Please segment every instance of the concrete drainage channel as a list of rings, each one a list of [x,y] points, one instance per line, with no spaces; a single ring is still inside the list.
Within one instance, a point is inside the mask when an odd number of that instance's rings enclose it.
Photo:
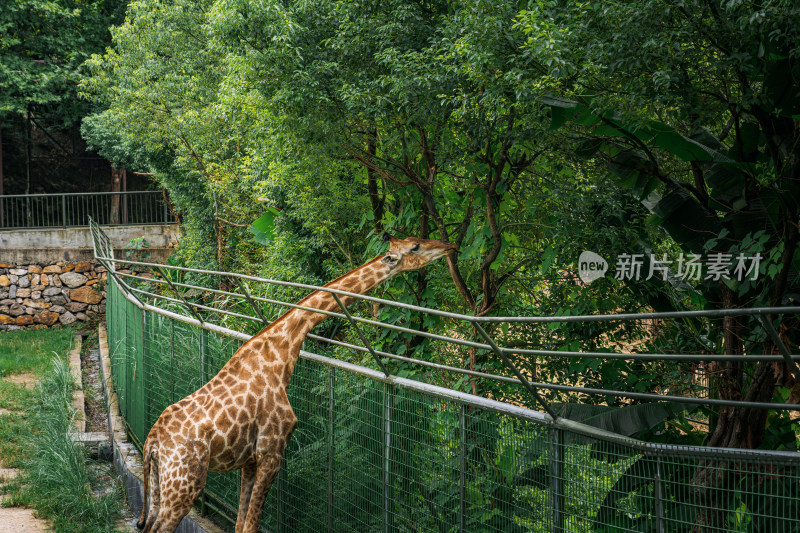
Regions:
[[[98,329],[101,379],[105,396],[111,439],[104,435],[106,446],[110,445],[116,470],[124,482],[128,505],[137,519],[141,511],[143,490],[141,456],[137,448],[128,440],[123,420],[120,414],[118,398],[114,390],[108,348],[106,327],[101,324]],[[227,533],[222,529],[193,510],[182,521],[175,533]],[[85,439],[90,446],[95,444],[91,433],[76,433],[76,438]],[[79,413],[82,413],[82,400],[75,400],[83,395],[83,391],[76,391],[73,402],[80,401]],[[80,344],[78,344],[78,365],[80,365]],[[135,517],[130,525],[135,532]],[[80,383],[80,366],[78,366],[78,383]],[[69,361],[72,366],[72,353]]]

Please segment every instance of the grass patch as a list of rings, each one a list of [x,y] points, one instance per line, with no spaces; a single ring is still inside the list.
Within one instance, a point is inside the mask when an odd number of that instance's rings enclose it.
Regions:
[[[11,412],[0,416],[0,459],[6,467],[22,466],[22,474],[15,480],[6,483],[1,487],[9,496],[4,505],[21,505],[35,507],[39,515],[51,522],[56,533],[110,533],[116,531],[114,525],[120,515],[123,498],[121,485],[114,474],[111,463],[98,463],[89,458],[84,447],[70,439],[74,411],[71,406],[74,383],[65,357],[71,347],[73,331],[68,329],[14,331],[0,334],[0,376],[29,372],[42,377],[33,391],[14,384],[0,382],[0,404]]]
[[[24,460],[29,454],[24,441],[24,436],[33,432],[34,428],[32,421],[27,417],[23,415],[2,415],[0,418],[0,461],[4,467],[11,468],[18,468],[23,466]]]
[[[46,329],[6,331],[0,334],[0,378],[9,375],[30,372],[39,376],[47,369],[54,354],[66,355],[71,348],[74,331],[70,328],[50,328]],[[2,398],[2,391],[0,391],[0,398]]]
[[[111,463],[97,463],[88,458],[84,447],[70,438],[74,413],[70,406],[74,384],[67,363],[57,357],[41,380],[32,409],[32,422],[37,430],[24,438],[32,453],[23,463],[26,484],[11,493],[11,503],[35,506],[41,516],[51,521],[56,533],[101,533],[118,531],[113,527],[120,514],[123,498],[121,486],[113,475]]]
[[[52,328],[50,329],[9,331],[0,333],[0,408],[11,412],[0,416],[0,465],[11,468],[20,467],[29,453],[25,445],[23,436],[33,433],[33,425],[27,409],[35,400],[36,391],[1,379],[15,374],[30,373],[37,377],[41,376],[51,363],[53,357],[59,354],[66,355],[70,350],[74,333],[70,328]]]

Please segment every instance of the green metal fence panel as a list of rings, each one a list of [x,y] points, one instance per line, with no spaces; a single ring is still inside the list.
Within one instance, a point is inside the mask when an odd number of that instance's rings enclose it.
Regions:
[[[288,392],[299,423],[285,453],[283,468],[264,505],[261,527],[264,532],[552,532],[688,532],[693,531],[800,532],[800,461],[797,454],[770,454],[732,450],[687,449],[662,445],[635,445],[620,439],[591,437],[562,427],[483,407],[477,403],[405,387],[312,358],[299,359]],[[241,341],[156,312],[144,311],[123,295],[113,280],[108,283],[107,315],[112,373],[130,433],[141,447],[148,431],[165,407],[193,392],[222,367],[240,346]],[[210,474],[198,507],[232,529],[238,504],[240,473]]]

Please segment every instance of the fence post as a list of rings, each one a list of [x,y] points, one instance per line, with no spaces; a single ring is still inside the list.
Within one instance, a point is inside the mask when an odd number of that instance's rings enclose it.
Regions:
[[[335,369],[329,365],[328,369],[329,373],[329,406],[328,413],[329,417],[328,438],[328,491],[327,514],[327,529],[329,533],[333,533],[333,521],[334,479],[334,455],[335,451],[334,442],[334,420],[335,398],[334,386],[335,384]]]
[[[285,530],[284,524],[285,506],[283,495],[285,483],[286,469],[286,457],[284,453],[278,475],[277,486],[277,518],[276,529],[278,533],[283,533]]]
[[[656,513],[656,533],[664,533],[665,529],[664,518],[663,487],[662,482],[663,478],[662,469],[662,459],[660,455],[657,458],[657,468],[654,483],[655,485],[654,490]]]
[[[124,397],[125,412],[123,413],[127,420],[130,415],[130,401],[132,386],[131,387],[132,375],[132,369],[135,365],[135,357],[132,352],[133,348],[133,344],[131,341],[131,333],[129,325],[129,312],[131,305],[129,301],[126,301],[124,307],[125,329],[125,356],[124,360],[125,364],[123,365],[125,374],[125,399]]]
[[[66,195],[62,194],[61,196],[62,202],[62,222],[63,228],[67,228],[67,220],[66,199]]]
[[[209,362],[207,330],[203,328],[200,328],[200,338],[201,358],[200,381],[200,386],[204,385],[210,378],[209,375],[209,370],[210,362]]]
[[[465,529],[465,511],[466,459],[466,408],[465,404],[460,404],[459,427],[460,425],[460,442],[459,459],[460,469],[459,492],[459,532],[464,533]]]
[[[147,348],[148,344],[147,340],[148,336],[146,331],[148,322],[147,317],[147,311],[142,308],[142,350],[141,359],[142,363],[141,374],[141,380],[142,400],[144,408],[142,415],[142,422],[141,427],[143,432],[140,437],[142,443],[144,443],[147,431],[147,425],[150,409],[150,396],[148,393],[148,379]]]
[[[550,430],[550,488],[552,519],[552,532],[560,533],[564,531],[564,508],[565,506],[563,484],[564,462],[561,430],[551,427]]]
[[[170,319],[170,403],[174,403],[174,385],[175,381],[174,376],[174,319]]]
[[[387,533],[391,530],[391,513],[390,508],[391,502],[390,485],[391,481],[390,476],[391,427],[391,397],[392,389],[391,385],[384,383],[383,406],[384,437],[383,448],[383,496],[384,518],[384,532]]]

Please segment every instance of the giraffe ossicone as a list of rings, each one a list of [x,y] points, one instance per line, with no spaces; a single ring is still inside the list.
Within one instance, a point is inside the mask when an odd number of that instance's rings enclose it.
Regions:
[[[325,314],[296,308],[288,311],[242,345],[216,376],[192,394],[165,409],[151,429],[145,442],[143,456],[144,494],[142,513],[137,526],[147,533],[172,533],[188,512],[205,485],[207,473],[242,470],[240,497],[235,533],[256,533],[264,500],[279,470],[286,445],[298,421],[288,400],[287,388],[304,339],[312,328],[327,318]],[[397,274],[421,268],[455,250],[455,245],[446,242],[413,238],[399,239],[383,235],[391,243],[388,252],[329,283],[325,287],[357,294],[365,294]],[[331,293],[319,290],[312,293],[297,303],[302,306],[327,311],[339,309]],[[339,296],[344,306],[353,301],[354,296]]]

